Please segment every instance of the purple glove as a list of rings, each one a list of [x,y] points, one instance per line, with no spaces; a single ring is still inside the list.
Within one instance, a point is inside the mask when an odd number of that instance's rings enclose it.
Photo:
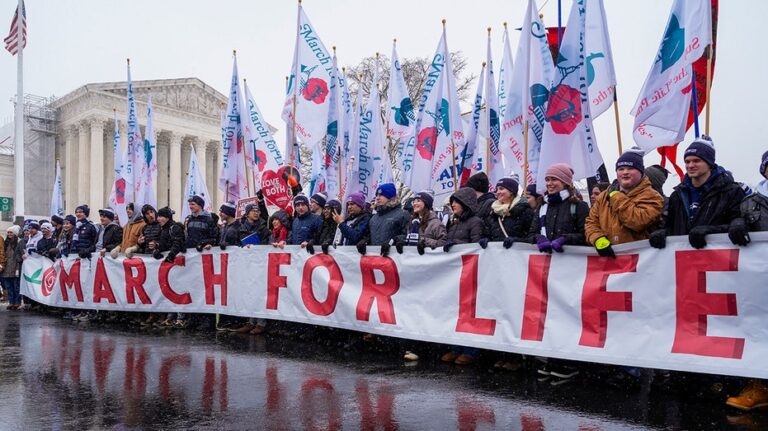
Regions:
[[[547,253],[551,253],[552,251],[552,243],[548,240],[546,236],[540,234],[537,240],[537,245],[540,252]]]
[[[562,253],[563,251],[563,246],[566,241],[566,237],[562,236],[552,241],[551,242],[551,247],[555,252]]]

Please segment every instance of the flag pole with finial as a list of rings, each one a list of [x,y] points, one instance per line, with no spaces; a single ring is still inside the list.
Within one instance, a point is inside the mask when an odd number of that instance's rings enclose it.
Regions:
[[[453,184],[454,192],[458,191],[458,184],[459,180],[457,171],[456,156],[455,145],[453,137],[453,131],[449,131],[451,138],[451,153],[452,157],[453,177]],[[443,32],[443,36],[445,40],[445,45],[447,49],[446,21],[447,23],[446,19],[442,19]],[[450,115],[451,117],[450,108],[451,104],[449,102],[449,111],[448,113],[450,122]],[[448,56],[445,61],[451,61],[450,56]],[[436,141],[434,144],[436,145]]]

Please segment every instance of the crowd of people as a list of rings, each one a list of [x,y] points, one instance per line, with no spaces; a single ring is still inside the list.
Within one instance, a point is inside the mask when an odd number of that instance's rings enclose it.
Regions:
[[[616,179],[613,183],[599,183],[590,191],[588,204],[574,187],[572,167],[562,163],[546,167],[545,192],[539,195],[535,184],[522,189],[516,177],[500,178],[493,190],[485,173],[475,174],[449,198],[449,207],[436,212],[432,193],[419,191],[402,203],[395,184],[380,184],[371,203],[362,192],[351,193],[344,203],[318,192],[310,197],[299,193],[293,198],[292,213],[280,209],[270,215],[264,201],[246,206],[242,217],[236,217],[236,207],[230,203],[223,204],[216,215],[204,210],[205,201],[197,195],[188,200],[190,215],[181,223],[175,220],[172,208],[127,207],[128,220],[119,223],[112,208],[99,209],[99,226],[89,220],[91,209],[86,205],[77,206],[74,215],[52,216],[50,220],[27,220],[23,226],[10,226],[5,239],[0,238],[0,277],[8,310],[20,308],[19,273],[24,260],[34,253],[53,259],[73,255],[83,258],[141,254],[171,262],[188,248],[203,249],[259,245],[298,245],[310,253],[328,253],[331,246],[355,246],[359,253],[366,254],[368,245],[378,246],[383,257],[412,246],[422,255],[427,248],[449,252],[455,244],[477,243],[484,248],[491,242],[501,242],[507,250],[516,242],[535,244],[541,253],[563,253],[565,246],[592,246],[601,257],[615,258],[614,245],[648,239],[652,247],[665,248],[667,236],[686,235],[692,247],[706,248],[708,234],[727,233],[734,245],[748,246],[751,232],[768,230],[768,152],[763,154],[759,170],[764,179],[755,192],[735,180],[732,173],[716,163],[715,148],[711,139],[703,135],[687,147],[684,155],[686,175],[668,198],[662,189],[669,172],[657,165],[645,168],[642,154],[631,150],[621,154],[615,165]],[[266,331],[267,320],[222,316],[216,323],[211,316],[174,313],[140,317],[142,326],[228,330],[240,333],[260,334]],[[569,361],[534,358],[536,374],[559,384],[577,377],[584,365]],[[768,406],[768,388],[764,381],[752,380],[739,395],[726,399],[729,405],[744,410]],[[476,361],[481,352],[473,347],[453,346],[439,360],[465,366]],[[637,382],[642,370],[630,367],[617,367],[609,380],[625,388]],[[517,355],[483,352],[498,358],[493,366],[500,370],[518,370],[525,359]],[[120,319],[119,313],[90,312],[64,316],[79,321]],[[405,360],[418,360],[419,343],[407,341],[402,346]]]

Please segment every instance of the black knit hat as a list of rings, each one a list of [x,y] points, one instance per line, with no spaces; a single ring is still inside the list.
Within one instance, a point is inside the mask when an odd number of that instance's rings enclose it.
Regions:
[[[315,194],[311,196],[310,200],[315,202],[318,206],[323,207],[325,207],[327,199],[326,195],[322,193],[315,193]]]
[[[506,178],[502,178],[496,183],[496,187],[502,187],[510,191],[513,195],[517,196],[519,188],[519,182],[513,178],[507,177]]]
[[[205,206],[205,202],[203,198],[197,195],[193,196],[188,199],[188,202],[193,202],[202,208],[206,207]]]
[[[75,225],[77,221],[75,216],[70,214],[65,216],[64,219],[65,222],[68,222],[74,226]]]
[[[153,206],[149,204],[146,204],[142,207],[141,212],[142,216],[145,216],[148,211],[151,211],[157,213],[157,212]]]
[[[157,213],[158,217],[163,217],[168,219],[172,219],[173,215],[175,212],[170,208],[166,206],[158,210]]]
[[[537,198],[541,196],[542,195],[537,192],[537,188],[536,184],[529,184],[526,188],[527,195]]]
[[[63,224],[64,219],[60,216],[55,214],[51,216],[51,221],[55,223],[60,225]]]
[[[433,207],[434,199],[432,195],[428,192],[426,191],[422,191],[415,194],[414,193],[413,199],[417,199],[423,202],[426,208],[428,209],[432,209]]]
[[[463,187],[469,187],[473,189],[478,192],[484,193],[488,193],[490,189],[490,183],[487,175],[483,172],[479,172],[469,177]]]
[[[714,144],[711,138],[706,135],[702,135],[687,147],[684,154],[684,159],[690,156],[697,157],[706,162],[710,167],[714,167],[715,165],[716,156]]]
[[[643,159],[643,153],[639,151],[631,149],[627,149],[617,160],[615,168],[616,168],[617,172],[620,167],[627,167],[634,168],[644,174],[645,169]]]
[[[84,204],[77,207],[76,206],[75,212],[80,211],[82,211],[86,217],[89,217],[90,213],[90,209],[88,205]]]
[[[224,214],[225,214],[230,217],[235,217],[236,213],[236,207],[232,204],[228,202],[225,202],[220,206],[219,211]]]

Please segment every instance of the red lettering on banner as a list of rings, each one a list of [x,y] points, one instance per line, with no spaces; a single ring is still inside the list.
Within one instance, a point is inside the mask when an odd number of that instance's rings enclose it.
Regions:
[[[189,368],[191,364],[191,358],[189,354],[182,354],[163,359],[159,372],[158,381],[159,391],[162,398],[169,401],[171,395],[170,388],[170,379],[173,367],[177,365]]]
[[[73,287],[75,291],[77,302],[83,302],[83,295],[80,280],[80,268],[81,260],[74,261],[68,274],[64,269],[63,260],[60,263],[59,279],[62,298],[64,301],[68,301],[68,294],[67,289]]]
[[[375,299],[380,323],[396,324],[396,318],[393,304],[391,298],[399,289],[400,285],[399,273],[395,262],[388,257],[374,256],[361,256],[360,263],[362,282],[362,288],[356,309],[356,319],[362,321],[369,321],[371,308]],[[383,283],[376,283],[375,270],[381,271],[383,275]]]
[[[545,255],[530,255],[529,257],[527,281],[521,335],[521,340],[542,341],[543,337],[547,313],[548,303],[548,279],[551,261],[551,255],[543,254]]]
[[[330,255],[322,254],[318,254],[308,259],[304,266],[302,279],[301,292],[302,300],[307,310],[314,314],[321,316],[326,316],[331,314],[335,310],[340,292],[344,282],[339,266]],[[329,272],[330,278],[328,283],[327,294],[325,301],[319,301],[315,296],[313,291],[312,274],[317,267],[323,267]]]
[[[495,331],[496,319],[480,318],[476,317],[477,295],[478,285],[477,281],[478,271],[478,255],[462,255],[462,270],[460,278],[459,293],[459,315],[456,326],[456,332],[471,333],[481,335],[493,335]]]
[[[266,307],[267,309],[276,310],[278,306],[279,292],[279,288],[287,288],[287,277],[280,275],[280,266],[286,265],[290,265],[291,261],[291,255],[288,253],[269,253],[268,256],[267,281],[267,300]]]
[[[394,420],[393,410],[394,396],[391,390],[388,386],[383,386],[379,388],[376,401],[375,410],[373,405],[367,380],[359,379],[355,385],[355,390],[360,413],[360,430],[372,431],[380,429],[387,430],[397,430],[398,428]]]
[[[93,292],[93,303],[97,304],[101,302],[102,299],[106,299],[110,304],[116,304],[116,300],[109,281],[106,272],[102,258],[98,258],[94,277]]]
[[[163,295],[170,301],[175,304],[189,304],[192,302],[191,295],[187,292],[180,294],[173,290],[169,282],[169,273],[172,268],[176,266],[183,267],[185,266],[185,256],[177,255],[173,263],[163,261],[160,265],[158,276],[159,287]]]
[[[140,300],[142,304],[151,304],[151,301],[144,288],[144,284],[147,276],[145,264],[141,258],[132,258],[123,260],[123,264],[125,277],[126,299],[128,304],[135,304],[136,300],[134,294],[138,294]],[[134,269],[136,269],[136,275],[134,275]]]
[[[205,299],[207,305],[215,305],[215,298],[214,285],[220,285],[220,304],[227,307],[227,270],[228,254],[224,253],[220,255],[220,274],[215,274],[213,264],[213,255],[209,254],[203,254],[202,256],[205,291]]]
[[[304,429],[309,430],[338,430],[342,429],[340,402],[332,384],[324,379],[307,379],[302,386],[300,396],[300,408]],[[322,419],[321,415],[327,415],[326,423],[321,426],[317,426],[316,419]],[[320,406],[318,402],[323,402],[325,406]]]
[[[587,273],[582,293],[582,332],[579,344],[585,346],[603,348],[606,342],[608,321],[607,311],[632,312],[632,292],[607,292],[607,283],[609,275],[631,272],[636,272],[639,255],[620,255],[614,259],[605,257],[593,256],[587,256]]]
[[[738,271],[739,249],[724,249],[722,250],[696,250],[675,252],[676,275],[676,331],[671,353],[678,353],[734,359],[741,359],[743,354],[745,338],[707,336],[707,319],[708,315],[731,316],[738,316],[736,297],[734,293],[706,293],[706,272],[715,271]]]

